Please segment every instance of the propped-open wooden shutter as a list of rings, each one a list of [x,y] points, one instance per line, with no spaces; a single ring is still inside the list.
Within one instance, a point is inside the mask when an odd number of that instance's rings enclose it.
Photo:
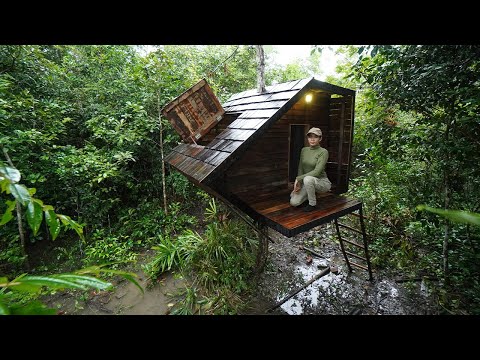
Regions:
[[[223,118],[225,111],[211,89],[206,80],[203,79],[165,106],[162,113],[170,122],[184,142],[195,143],[205,135],[214,126]]]

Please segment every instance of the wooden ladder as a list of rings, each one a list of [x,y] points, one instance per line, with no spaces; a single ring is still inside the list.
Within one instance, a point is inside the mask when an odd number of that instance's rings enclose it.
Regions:
[[[370,260],[369,256],[367,238],[363,218],[364,220],[361,203],[357,213],[352,212],[348,213],[359,218],[361,231],[344,224],[338,222],[338,218],[334,219],[335,226],[341,249],[350,273],[352,270],[352,266],[368,271],[370,281],[374,280],[373,279]],[[340,230],[342,228],[352,232],[357,233],[362,235],[363,245],[356,242],[349,238],[342,237]],[[348,257],[363,261],[364,265],[351,261]],[[358,254],[358,249],[364,250],[362,255]],[[347,251],[346,246],[351,246]],[[352,252],[356,249],[356,253]]]

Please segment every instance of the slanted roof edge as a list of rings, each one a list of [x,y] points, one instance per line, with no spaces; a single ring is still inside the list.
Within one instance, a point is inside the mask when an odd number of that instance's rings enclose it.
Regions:
[[[311,87],[315,86],[332,93],[344,95],[355,96],[355,90],[350,89],[346,88],[336,85],[324,82],[313,78],[313,81],[309,81],[306,86],[308,85]]]
[[[219,164],[215,166],[208,163],[204,163],[213,167],[212,171],[198,180],[180,170],[174,165],[172,165],[183,174],[196,183],[210,184],[219,177],[219,175],[236,162],[240,155],[246,151],[250,143],[256,140],[267,131],[270,126],[272,125],[291,108],[305,92],[312,88],[316,88],[317,87],[330,92],[342,95],[355,96],[355,91],[335,85],[323,82],[312,77],[298,80],[297,84],[302,81],[306,81],[304,85],[297,89],[292,89],[297,91],[294,95],[281,106],[273,115],[269,117],[267,121],[257,129]],[[271,94],[284,92],[286,91],[279,91],[277,92],[272,92]],[[246,111],[239,112],[241,115]],[[204,147],[208,149],[208,145]],[[182,154],[182,156],[190,156]],[[296,87],[296,84],[291,87]],[[197,160],[203,162],[203,161],[196,159]]]
[[[303,93],[309,89],[309,84],[314,80],[313,76],[302,88],[298,89],[298,92],[294,95],[258,129],[246,140],[236,149],[221,163],[214,168],[213,171],[204,178],[201,182],[210,183],[214,180],[237,160],[239,155],[240,155],[247,150],[248,146],[246,145],[254,141],[259,137],[284,114],[288,111],[293,104],[297,102],[299,98],[303,95]],[[232,158],[232,154],[236,154],[236,158]]]

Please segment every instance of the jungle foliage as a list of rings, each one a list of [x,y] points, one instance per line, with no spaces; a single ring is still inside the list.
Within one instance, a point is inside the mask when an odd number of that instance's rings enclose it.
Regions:
[[[173,270],[178,271],[192,283],[181,296],[172,313],[183,314],[230,314],[235,313],[245,305],[242,298],[252,286],[254,282],[255,255],[258,250],[258,240],[255,232],[241,219],[233,217],[229,211],[218,205],[212,197],[205,211],[205,218],[207,222],[203,235],[190,229],[186,230],[174,240],[167,236],[160,237],[158,245],[154,247],[156,253],[152,261],[145,266],[145,271],[153,280],[167,270]]]
[[[3,216],[0,231],[0,275],[15,279],[26,270],[28,257],[34,274],[50,274],[105,263],[118,263],[135,260],[138,251],[158,244],[161,238],[173,237],[197,226],[199,222],[190,209],[204,209],[206,205],[205,195],[179,174],[167,168],[163,178],[160,146],[166,155],[181,140],[168,121],[159,116],[159,109],[204,77],[222,101],[234,93],[254,87],[256,78],[254,46],[158,46],[147,54],[138,46],[2,45],[0,49],[0,145],[7,151],[12,164],[4,157],[1,162],[3,195],[0,210]],[[19,220],[14,210],[16,200],[22,201],[35,193],[35,199]],[[82,232],[83,241],[68,233],[58,233],[58,221]],[[22,185],[3,176],[9,168],[16,168],[22,175]],[[25,240],[22,248],[17,226],[19,221],[25,226]],[[162,180],[166,182],[167,212],[163,207]],[[53,214],[42,204],[52,204],[61,216],[52,218]],[[46,221],[40,221],[44,212]],[[163,131],[160,144],[160,127]]]
[[[437,293],[441,312],[452,313],[480,313],[479,248],[480,227],[474,226],[480,207],[480,170],[478,166],[480,154],[480,46],[461,45],[415,46],[384,46],[346,47],[342,49],[348,59],[339,69],[345,76],[341,81],[349,87],[357,87],[357,95],[354,159],[351,193],[363,199],[371,218],[369,231],[372,239],[372,253],[375,264],[409,275],[435,275],[442,280],[439,284],[431,284],[433,291]],[[423,208],[434,212],[422,212]]]
[[[12,165],[3,157],[0,166],[18,169],[24,186],[35,199],[41,199],[23,219],[26,230],[25,248],[35,275],[65,272],[103,262],[135,261],[138,250],[157,246],[157,253],[177,254],[169,260],[160,260],[150,268],[152,274],[176,267],[196,279],[185,295],[183,312],[199,312],[198,301],[210,301],[217,287],[218,299],[235,299],[248,288],[247,273],[239,270],[250,261],[239,251],[230,253],[230,246],[254,246],[251,235],[236,239],[225,222],[209,222],[203,229],[198,214],[208,207],[209,198],[181,175],[167,167],[163,178],[160,146],[166,155],[181,140],[168,121],[159,117],[159,109],[202,78],[207,80],[222,102],[232,94],[255,87],[255,51],[253,46],[159,46],[149,53],[136,46],[2,45],[0,49],[0,145],[8,152]],[[411,276],[437,276],[441,281],[430,285],[436,294],[441,311],[448,313],[480,313],[480,268],[479,227],[471,223],[453,222],[434,213],[417,210],[418,204],[440,210],[465,211],[474,216],[480,211],[480,121],[480,47],[467,45],[384,46],[342,46],[339,51],[345,59],[336,71],[343,76],[326,78],[330,82],[357,90],[352,174],[349,194],[361,198],[365,205],[373,260],[376,267]],[[8,184],[4,181],[0,213],[4,216],[0,230],[0,277],[13,280],[25,272],[25,256],[22,252],[15,212],[10,201],[18,198],[6,191]],[[266,84],[302,78],[319,72],[319,52],[314,51],[307,63],[296,62],[286,67],[268,66],[268,50]],[[201,249],[215,255],[207,262],[188,260],[179,245],[201,244],[227,245],[227,254],[238,254],[227,265],[216,247]],[[51,233],[54,223],[47,218],[42,204],[51,204],[57,212],[81,224],[84,242],[72,232]],[[211,312],[229,313],[239,302],[222,303],[211,301]],[[166,183],[167,212],[162,205],[164,179]],[[212,277],[218,270],[226,274],[219,278]]]
[[[167,172],[168,198],[173,214],[166,215],[159,206],[162,193],[161,160],[159,156],[159,108],[205,76],[220,97],[251,87],[255,80],[254,51],[252,46],[164,46],[144,56],[133,46],[0,46],[0,144],[7,149],[12,161],[21,173],[26,187],[37,189],[36,196],[49,204],[54,204],[57,210],[85,225],[83,230],[87,243],[87,250],[77,246],[77,255],[112,260],[111,255],[90,250],[98,241],[118,242],[122,236],[135,237],[132,245],[149,244],[156,235],[170,235],[195,221],[191,217],[179,215],[199,199],[195,188],[176,173]],[[19,271],[21,267],[17,249],[16,223],[11,221],[0,229],[4,271]],[[163,119],[163,146],[166,153],[178,143],[179,138],[168,122]],[[48,239],[47,228],[42,227],[26,234],[30,245]],[[234,59],[223,66],[221,62],[235,51]]]

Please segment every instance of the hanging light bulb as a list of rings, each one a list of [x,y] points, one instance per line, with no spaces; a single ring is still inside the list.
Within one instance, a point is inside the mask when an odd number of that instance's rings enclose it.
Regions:
[[[305,98],[306,103],[310,103],[312,100],[312,94],[307,94]]]

